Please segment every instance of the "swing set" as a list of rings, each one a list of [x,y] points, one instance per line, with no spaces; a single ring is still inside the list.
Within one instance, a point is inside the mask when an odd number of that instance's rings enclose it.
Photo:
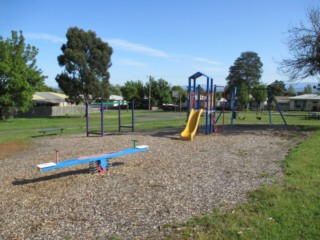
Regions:
[[[232,94],[231,105],[232,112],[231,119],[231,128],[233,125],[233,120],[236,113],[237,113],[237,118],[243,121],[246,117],[247,110],[250,99],[249,93],[251,89],[237,89],[237,87],[236,86],[233,90]],[[265,91],[267,92],[266,96],[267,100],[267,107],[269,118],[269,123],[271,126],[272,122],[271,103],[274,102],[275,104],[276,109],[279,113],[285,126],[287,126],[287,123],[285,119],[277,101],[273,95],[271,89],[267,88],[255,88],[254,91]],[[257,103],[256,114],[256,118],[257,120],[261,120],[263,115],[263,107],[260,106],[263,101],[263,100]],[[241,102],[242,104],[242,111],[236,112],[237,100]],[[236,95],[238,90],[240,94]],[[246,91],[246,94],[243,94],[243,91]],[[244,113],[241,115],[239,114]],[[242,95],[241,93],[242,90]]]

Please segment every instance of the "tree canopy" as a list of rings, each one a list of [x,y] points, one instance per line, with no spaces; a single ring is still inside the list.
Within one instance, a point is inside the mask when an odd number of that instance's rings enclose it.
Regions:
[[[172,91],[180,92],[179,93],[179,94],[181,98],[181,102],[186,102],[187,100],[187,91],[185,90],[180,86],[174,86],[172,87]],[[179,96],[173,96],[172,94],[172,99],[175,104],[179,104],[180,103],[180,99]]]
[[[140,108],[143,101],[143,99],[145,95],[145,91],[143,83],[139,80],[135,82],[131,80],[132,81],[127,81],[120,89],[121,92],[123,97],[128,101],[132,101],[133,99],[136,103],[135,102],[136,107]]]
[[[303,93],[306,94],[312,94],[313,90],[313,87],[309,84],[305,86],[304,89]]]
[[[152,86],[151,95],[153,99],[156,99],[156,104],[158,107],[162,107],[164,103],[171,103],[172,101],[171,87],[169,83],[165,80],[161,78],[162,79],[158,79],[158,81],[153,81]]]
[[[145,85],[140,80],[136,81],[128,81],[121,87],[121,91],[122,95],[126,100],[130,101],[135,100],[135,106],[139,108],[147,108],[149,103],[148,101],[149,93],[151,93],[151,106],[156,106],[162,108],[164,103],[173,103],[172,94],[172,89],[183,93],[183,89],[175,87],[171,89],[170,84],[166,80],[162,79],[155,80],[152,76],[150,79]],[[186,99],[186,95],[184,99],[182,95],[182,101]]]
[[[113,52],[112,48],[108,44],[107,42],[103,42],[100,38],[96,36],[96,33],[90,30],[89,31],[85,31],[76,27],[72,27],[68,29],[66,36],[67,38],[67,43],[62,45],[61,49],[63,54],[58,56],[58,60],[59,66],[64,67],[64,71],[56,77],[57,83],[64,93],[68,95],[70,99],[78,102],[81,101],[87,103],[91,101],[91,99],[107,99],[109,94],[109,81],[110,75],[108,70],[111,66],[111,56]]]
[[[263,71],[262,68],[263,65],[257,53],[250,51],[246,51],[248,52],[244,52],[235,60],[234,65],[229,68],[229,74],[226,79],[227,80],[229,89],[231,88],[238,87],[242,87],[249,88],[260,83],[260,79]]]
[[[320,77],[320,8],[313,8],[308,11],[307,15],[309,22],[308,24],[302,22],[298,25],[288,30],[288,36],[289,34],[287,45],[292,57],[284,60],[280,63],[280,69],[282,73],[289,76],[291,82],[296,81],[309,77]]]
[[[237,91],[237,102],[241,105],[242,105],[243,108],[247,107],[250,101],[250,90],[247,88],[242,88],[244,87],[240,88],[239,87],[239,91]]]
[[[287,95],[290,96],[296,96],[296,93],[294,88],[292,84],[290,84],[288,88]]]
[[[254,100],[260,108],[261,103],[263,103],[267,98],[267,86],[263,84],[259,84],[261,85],[257,85],[252,88],[251,94]]]
[[[46,77],[42,75],[42,71],[36,66],[36,57],[38,53],[38,49],[35,47],[25,43],[25,40],[21,31],[18,34],[16,31],[12,31],[11,35],[11,39],[4,40],[0,35],[0,118],[1,120],[7,117],[10,112],[15,109],[26,111],[32,106],[32,97],[35,92],[36,91],[44,87],[44,81]]]
[[[282,81],[275,80],[275,81],[268,85],[268,87],[271,91],[274,96],[281,96],[285,95],[286,92],[285,83]]]

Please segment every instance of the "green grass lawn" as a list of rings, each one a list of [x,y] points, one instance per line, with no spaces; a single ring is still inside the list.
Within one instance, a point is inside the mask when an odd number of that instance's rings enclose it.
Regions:
[[[9,119],[4,121],[0,121],[0,142],[26,141],[27,142],[33,137],[43,135],[37,131],[42,129],[55,128],[64,128],[63,134],[68,134],[81,133],[86,134],[86,118],[82,115],[74,115],[70,116],[65,116],[41,118],[25,118]],[[135,110],[135,131],[144,131],[182,126],[186,124],[186,113],[181,113],[181,118],[179,113],[173,112],[165,112],[161,111],[157,112],[151,112],[143,110]],[[104,128],[106,132],[111,132],[118,131],[118,110],[104,112]],[[90,127],[90,131],[101,131],[101,124],[100,113],[90,114],[89,123]],[[131,111],[121,110],[121,125],[131,125]],[[131,131],[127,129],[123,131]]]
[[[38,131],[42,129],[53,128],[65,128],[64,134],[79,133],[86,134],[86,121],[84,115],[73,115],[71,116],[65,116],[41,118],[27,118],[9,119],[4,121],[0,121],[0,142],[10,142],[18,140],[23,140],[28,141],[30,137],[39,135]],[[158,111],[152,112],[144,110],[135,110],[135,131],[146,131],[158,129],[177,127],[183,127],[186,123],[186,112],[179,113],[177,112],[168,112]],[[288,125],[298,125],[307,128],[320,128],[320,120],[305,120],[304,116],[307,113],[299,112],[288,113],[284,113],[285,118]],[[257,120],[256,112],[250,112],[250,111],[245,114],[245,119],[233,118],[233,124],[270,124],[270,118],[268,112],[264,112],[261,116],[261,120]],[[105,131],[110,132],[118,131],[118,111],[114,110],[104,112],[104,125]],[[99,113],[90,114],[90,131],[100,131],[101,126]],[[131,121],[131,111],[121,110],[121,125],[130,125]],[[219,118],[218,124],[230,125],[231,121],[231,112],[227,112]],[[276,112],[272,112],[271,119],[272,124],[284,124],[280,114]],[[205,125],[205,113],[201,119],[200,125]],[[239,117],[243,118],[243,113],[239,113]]]

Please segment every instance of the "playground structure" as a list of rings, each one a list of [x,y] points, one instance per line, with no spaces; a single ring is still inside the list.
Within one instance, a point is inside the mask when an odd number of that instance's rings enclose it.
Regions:
[[[104,111],[107,107],[108,106],[117,106],[118,112],[118,131],[120,132],[122,127],[123,128],[131,128],[132,132],[134,132],[134,107],[135,109],[134,101],[131,102],[131,125],[122,125],[121,122],[121,107],[124,106],[128,106],[129,103],[125,101],[115,101],[111,102],[92,103],[91,106],[99,106],[100,110],[100,131],[98,132],[94,132],[90,131],[89,110],[90,105],[86,103],[85,117],[86,115],[86,134],[88,138],[90,134],[98,134],[102,136],[103,137],[105,133],[104,120]]]
[[[271,89],[267,88],[261,88],[260,91],[267,91],[267,108],[269,119],[269,124],[272,125],[272,118],[271,105],[273,101],[275,104],[276,109],[279,113],[285,126],[287,126],[288,125],[280,108],[278,103],[276,99],[273,95]],[[231,120],[230,124],[232,128],[233,125],[233,121],[236,115],[237,97],[237,87],[235,87],[232,92],[231,101],[231,108],[232,112],[231,116]],[[261,110],[259,105],[257,108],[256,118],[260,121],[262,117],[262,113],[259,114],[258,110],[262,111]],[[249,91],[249,89],[244,89],[245,91]],[[244,117],[240,118],[241,119],[245,119],[245,115]]]
[[[188,121],[186,127],[180,135],[181,140],[192,140],[198,128],[201,116],[204,111],[205,114],[205,134],[207,135],[217,131],[216,122],[217,124],[216,115],[216,91],[218,86],[213,87],[213,79],[206,75],[200,72],[197,72],[188,78],[188,112],[189,110]],[[205,92],[200,93],[201,86],[196,84],[199,77],[206,77],[206,87]],[[223,106],[219,115],[218,120],[223,112],[224,114],[224,106]]]
[[[39,164],[38,163],[37,167],[39,171],[44,172],[58,169],[82,164],[89,163],[89,167],[91,172],[97,172],[104,173],[110,165],[108,162],[110,159],[118,157],[125,155],[132,154],[148,150],[150,148],[146,145],[136,146],[137,140],[133,140],[133,148],[124,149],[119,151],[108,153],[103,153],[95,155],[78,157],[78,158],[71,159],[60,161],[59,158],[59,151],[55,150],[56,158],[56,162],[51,162]]]
[[[216,133],[218,132],[217,123],[222,115],[222,133],[224,130],[224,116],[226,100],[226,92],[225,87],[221,86],[213,85],[213,79],[206,75],[200,72],[197,72],[188,78],[188,101],[187,105],[188,109],[188,117],[187,124],[184,130],[181,132],[180,137],[181,140],[190,140],[192,141],[197,131],[200,121],[201,115],[205,112],[205,134]],[[267,91],[267,107],[269,115],[269,124],[272,125],[272,118],[271,105],[273,101],[277,110],[281,116],[283,122],[287,127],[287,123],[284,117],[277,101],[273,95],[271,89],[265,88],[261,88],[260,91]],[[233,122],[236,115],[237,88],[235,87],[231,94],[231,113],[230,124],[232,128]],[[224,102],[220,108],[220,112],[217,116],[217,105],[216,100],[217,88],[223,88],[224,98]],[[201,92],[201,86],[196,84],[199,77],[206,77],[206,86],[205,90]],[[262,111],[259,106],[257,106],[256,118],[261,121],[262,115]]]

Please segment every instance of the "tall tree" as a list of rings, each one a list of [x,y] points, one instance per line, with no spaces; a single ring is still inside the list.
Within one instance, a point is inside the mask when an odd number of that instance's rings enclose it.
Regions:
[[[161,108],[163,105],[163,103],[172,103],[171,92],[171,87],[169,83],[165,80],[161,78],[156,81],[152,77],[150,81],[146,84],[146,89],[149,89],[151,83],[151,95],[152,105],[155,105]]]
[[[263,84],[259,84],[261,85],[257,85],[252,88],[251,94],[254,100],[257,104],[259,109],[261,108],[261,104],[267,99],[267,86]]]
[[[96,36],[96,33],[90,30],[87,32],[76,27],[72,27],[68,29],[66,36],[67,38],[67,43],[62,45],[61,49],[63,54],[58,56],[58,60],[59,66],[64,67],[64,71],[55,78],[59,86],[69,98],[77,102],[82,101],[87,104],[92,99],[107,99],[109,94],[109,81],[110,75],[108,70],[111,66],[111,56],[113,52],[112,48],[108,44],[107,42],[103,42],[100,38]]]
[[[241,53],[240,57],[238,57],[234,63],[234,65],[229,68],[229,74],[227,78],[225,79],[227,80],[229,89],[231,88],[238,87],[242,86],[246,88],[250,88],[252,86],[257,85],[260,83],[260,79],[263,71],[262,68],[263,65],[257,53],[250,51],[245,52]]]
[[[125,82],[124,87],[123,85],[120,89],[123,97],[128,101],[132,101],[132,100],[136,101],[136,104],[142,103],[143,99],[145,95],[143,83],[139,80],[134,82],[133,80]]]
[[[171,90],[172,90],[173,93],[174,91],[179,93],[179,96],[173,96],[172,94],[172,99],[175,104],[179,104],[180,102],[180,96],[181,98],[181,102],[186,102],[187,100],[187,91],[185,90],[180,86],[173,86]]]
[[[292,84],[290,84],[288,89],[287,94],[289,96],[296,96],[296,93],[294,88]]]
[[[312,94],[312,91],[313,87],[309,84],[305,86],[304,89],[303,93],[306,94]]]
[[[121,94],[121,86],[118,84],[114,85],[112,84],[110,84],[109,89],[110,94],[115,95],[116,95],[120,96]]]
[[[275,80],[275,81],[271,83],[268,87],[271,91],[274,96],[280,96],[284,95],[286,91],[285,85],[286,84],[282,81]]]
[[[239,89],[239,91],[237,91],[237,103],[242,106],[242,110],[247,109],[250,99],[250,90],[247,88],[240,86]]]
[[[292,82],[300,80],[309,77],[320,77],[320,8],[314,8],[307,11],[307,16],[309,21],[308,25],[302,22],[298,25],[288,30],[288,35],[289,35],[287,44],[290,52],[292,54],[292,58],[284,59],[280,64],[280,69],[284,74],[288,75]]]
[[[11,39],[4,40],[0,35],[0,119],[3,120],[9,115],[12,110],[17,109],[23,111],[27,111],[32,105],[32,97],[35,92],[44,86],[44,80],[46,77],[42,75],[42,71],[36,66],[36,57],[38,53],[38,49],[35,47],[25,43],[21,30],[18,35],[17,31],[12,31],[11,35]]]

